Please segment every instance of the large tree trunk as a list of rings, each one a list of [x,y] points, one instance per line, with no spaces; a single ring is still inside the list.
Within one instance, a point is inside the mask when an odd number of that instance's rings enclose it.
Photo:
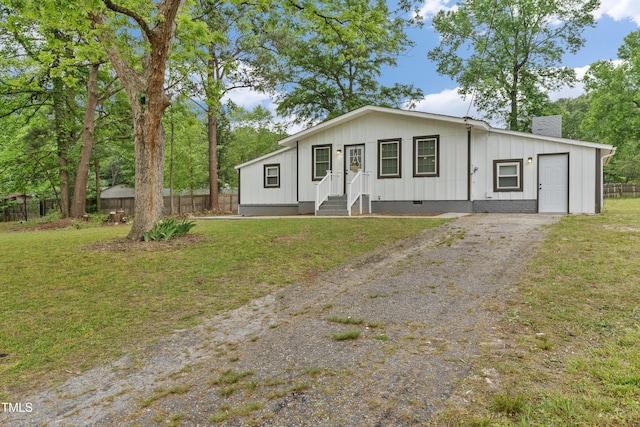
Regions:
[[[154,106],[154,112],[150,104],[149,107],[144,113],[135,115],[134,123],[135,161],[136,172],[135,177],[135,189],[134,222],[128,237],[133,240],[141,240],[145,232],[151,229],[154,223],[163,218],[164,198],[163,200],[164,160],[166,139],[161,119],[165,107]]]
[[[88,94],[87,97],[83,131],[82,136],[82,147],[75,182],[73,200],[71,207],[71,216],[75,218],[81,218],[86,212],[86,197],[89,172],[90,159],[93,145],[93,140],[95,125],[95,110],[98,103],[98,96],[97,89],[99,64],[91,64],[89,67],[89,77],[87,87]]]
[[[132,240],[141,240],[145,232],[151,229],[154,223],[163,217],[163,203],[164,160],[166,139],[162,123],[162,117],[170,102],[164,88],[166,64],[176,25],[176,18],[179,11],[184,5],[185,0],[164,0],[154,3],[160,19],[156,19],[153,28],[149,27],[145,17],[139,15],[137,11],[116,4],[111,0],[102,0],[106,7],[113,12],[126,15],[139,25],[142,35],[150,46],[141,60],[143,71],[136,69],[127,59],[126,54],[119,51],[116,44],[112,43],[115,33],[102,32],[101,37],[113,66],[129,98],[134,119],[135,166],[135,183],[134,222],[131,230],[127,237]],[[105,16],[99,14],[91,14],[94,24],[105,25]]]

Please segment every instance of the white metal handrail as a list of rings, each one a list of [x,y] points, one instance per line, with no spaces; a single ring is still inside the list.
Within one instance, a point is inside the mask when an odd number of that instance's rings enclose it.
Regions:
[[[331,195],[338,194],[335,188],[339,184],[340,180],[340,173],[336,172],[332,172],[328,170],[326,175],[316,185],[315,211],[317,212],[319,209],[321,204]]]
[[[368,194],[368,213],[371,214],[371,172],[366,172],[358,171],[358,172],[350,183],[347,183],[347,205],[348,215],[351,216],[351,210],[353,205],[357,200],[359,202],[360,213],[363,214],[363,196]]]
[[[370,172],[363,172],[362,189],[362,195],[368,195],[368,213],[371,214],[371,198],[372,190],[371,177],[372,173]],[[362,203],[360,206],[360,211],[362,214]]]
[[[362,189],[363,185],[362,172],[359,170],[351,181],[347,183],[347,207],[348,215],[351,216],[352,205],[360,198],[360,213],[362,213]]]

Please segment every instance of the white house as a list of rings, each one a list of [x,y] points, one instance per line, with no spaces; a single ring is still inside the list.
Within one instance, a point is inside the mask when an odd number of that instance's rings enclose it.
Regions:
[[[410,214],[448,212],[599,213],[602,206],[603,167],[615,152],[615,146],[493,128],[483,121],[373,106],[366,106],[297,133],[280,141],[282,149],[237,166],[239,174],[239,215],[268,215],[379,213],[395,213]]]

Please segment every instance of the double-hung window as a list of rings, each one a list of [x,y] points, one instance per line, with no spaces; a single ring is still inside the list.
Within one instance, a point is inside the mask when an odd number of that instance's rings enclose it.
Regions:
[[[413,137],[414,147],[414,176],[419,177],[423,176],[430,177],[437,177],[439,174],[439,136],[426,136],[422,137]]]
[[[280,187],[280,164],[268,164],[264,166],[264,188],[276,188]]]
[[[523,191],[522,178],[522,173],[523,159],[513,159],[511,160],[494,160],[494,192]]]
[[[386,140],[378,140],[378,178],[397,178],[401,177],[401,139],[390,139]]]
[[[327,172],[331,170],[331,145],[321,145],[317,146],[312,146],[312,180],[322,180],[326,176]]]

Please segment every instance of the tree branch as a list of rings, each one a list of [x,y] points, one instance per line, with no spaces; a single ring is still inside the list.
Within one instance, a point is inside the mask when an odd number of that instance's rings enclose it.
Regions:
[[[133,19],[139,25],[147,39],[151,39],[153,35],[151,28],[147,24],[143,17],[133,11],[121,6],[114,3],[110,0],[102,0],[106,7],[110,10],[127,16]]]

